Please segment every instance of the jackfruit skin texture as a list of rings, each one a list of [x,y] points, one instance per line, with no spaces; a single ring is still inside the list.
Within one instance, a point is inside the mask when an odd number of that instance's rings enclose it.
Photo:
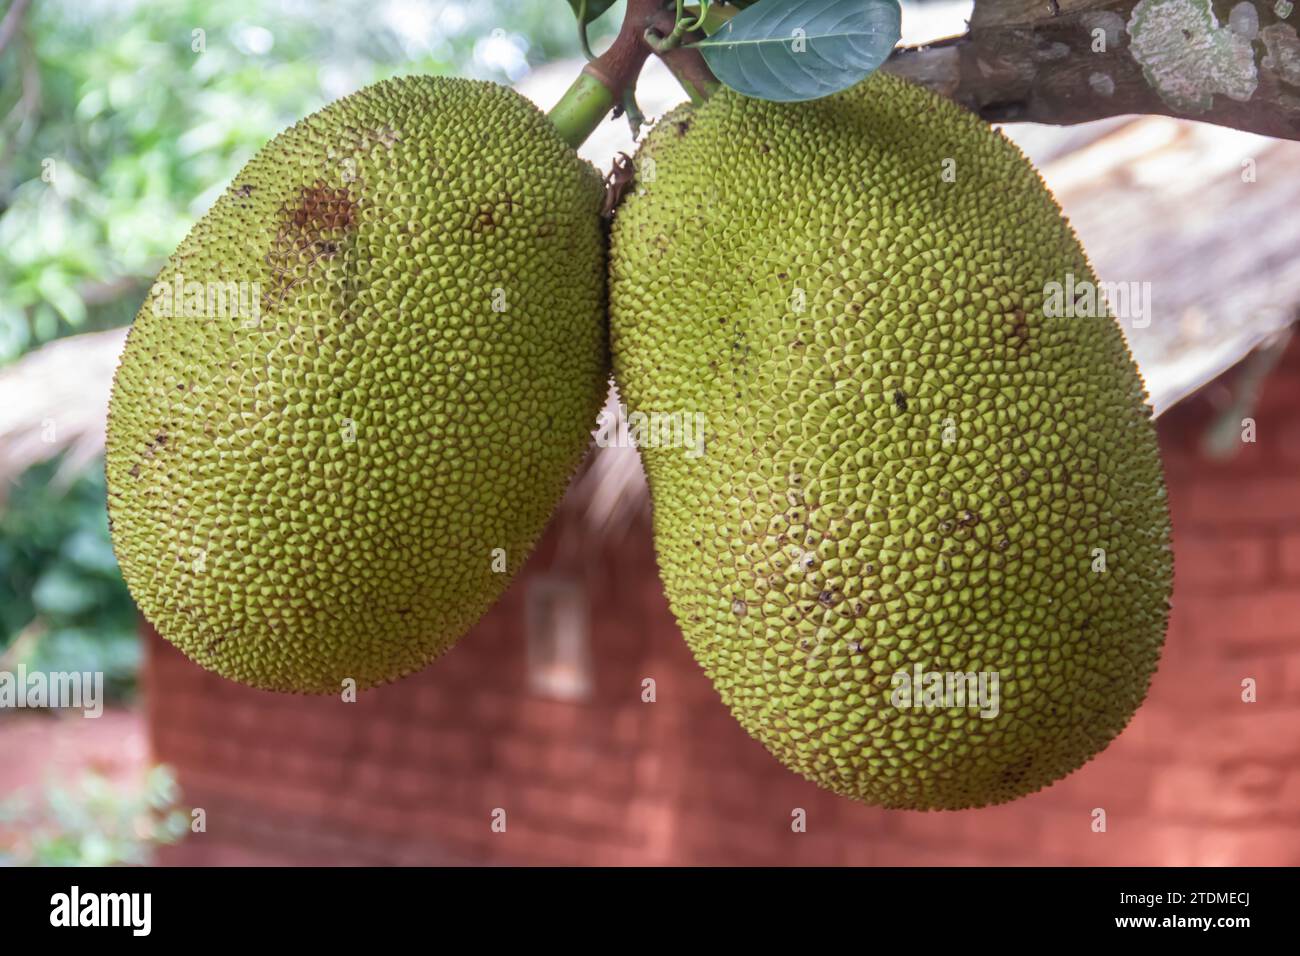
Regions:
[[[838,793],[888,808],[960,809],[1004,802],[1039,789],[1080,767],[1124,728],[1146,693],[1163,644],[1172,576],[1169,523],[1155,433],[1141,381],[1113,318],[1049,318],[1044,312],[1046,282],[1096,280],[1075,237],[1035,171],[1012,144],[955,105],[905,81],[880,74],[851,90],[813,103],[775,105],[723,91],[698,108],[682,107],[659,122],[639,151],[637,184],[620,207],[611,235],[611,342],[616,382],[630,412],[705,414],[705,454],[640,443],[652,495],[657,552],[667,597],[692,651],[741,725],[789,768]],[[998,672],[1001,711],[991,720],[966,707],[914,708],[894,699],[893,675],[920,664],[926,672]],[[1095,548],[1105,549],[1106,573],[1093,572]]]
[[[236,681],[280,692],[339,693],[348,677],[364,688],[409,674],[448,648],[499,596],[534,544],[586,449],[608,379],[602,177],[561,140],[544,115],[517,93],[494,84],[447,78],[409,77],[380,83],[328,106],[279,135],[251,160],[170,258],[157,281],[259,283],[260,319],[156,315],[152,296],[137,316],[117,371],[110,404],[106,462],[112,535],[122,572],[139,607],[160,632],[198,664]]]

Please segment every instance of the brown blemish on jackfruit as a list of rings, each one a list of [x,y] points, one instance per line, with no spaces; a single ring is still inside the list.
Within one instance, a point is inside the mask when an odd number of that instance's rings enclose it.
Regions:
[[[1011,345],[1019,351],[1025,347],[1028,343],[1030,331],[1026,313],[1023,309],[1016,309],[1010,316],[1010,330],[1008,336]]]
[[[282,234],[301,238],[300,248],[308,248],[323,235],[352,230],[356,223],[357,203],[348,189],[329,187],[319,178],[311,187],[301,187],[297,202],[285,213]]]
[[[147,441],[141,454],[144,462],[153,459],[157,453],[157,451],[165,446],[168,440],[167,433],[159,431],[151,440]],[[136,462],[131,468],[128,473],[133,478],[138,477],[140,473],[140,466],[142,462]]]
[[[478,233],[490,233],[505,223],[507,219],[514,209],[515,203],[512,197],[508,194],[504,194],[500,201],[480,203],[477,213],[470,225],[471,231]],[[538,234],[542,234],[539,226]]]
[[[318,178],[312,185],[300,187],[294,202],[282,205],[277,219],[279,226],[266,260],[272,274],[268,311],[274,311],[291,291],[310,276],[317,262],[333,258],[339,254],[344,240],[354,233],[358,225],[359,201],[349,189],[329,186]]]

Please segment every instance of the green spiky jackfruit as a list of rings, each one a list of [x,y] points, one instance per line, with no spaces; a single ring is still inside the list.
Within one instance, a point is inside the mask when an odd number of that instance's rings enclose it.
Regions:
[[[106,454],[112,536],[124,577],[147,619],[193,660],[229,678],[272,690],[336,693],[349,677],[365,688],[423,667],[472,625],[499,595],[536,540],[586,448],[607,380],[602,178],[563,142],[542,113],[513,91],[485,82],[411,76],[378,84],[331,105],[282,133],[252,159],[170,258],[130,332],[112,392]]]
[[[652,495],[657,551],[669,601],[694,654],[740,723],[789,768],[838,793],[893,808],[963,808],[1002,802],[1039,789],[1082,765],[1123,729],[1146,693],[1163,641],[1171,576],[1167,511],[1156,441],[1141,381],[1112,317],[1052,317],[1051,283],[1096,281],[1084,253],[1035,171],[1007,140],[947,100],[882,74],[843,94],[809,104],[769,104],[725,92],[662,119],[639,152],[637,188],[624,200],[611,233],[611,342],[616,380],[630,411],[649,424],[640,438]],[[674,447],[674,424],[703,413],[703,446]]]

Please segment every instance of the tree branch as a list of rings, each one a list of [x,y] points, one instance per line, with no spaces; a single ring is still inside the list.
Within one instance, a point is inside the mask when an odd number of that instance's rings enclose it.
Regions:
[[[1204,121],[1280,138],[1300,139],[1300,43],[1295,26],[1300,23],[1300,0],[1264,0],[977,0],[967,34],[928,45],[897,50],[883,68],[934,89],[992,122],[1023,121],[1067,125],[1124,114],[1157,114]]]
[[[30,4],[30,0],[15,0],[0,22],[0,53],[2,53],[17,31],[25,13]]]

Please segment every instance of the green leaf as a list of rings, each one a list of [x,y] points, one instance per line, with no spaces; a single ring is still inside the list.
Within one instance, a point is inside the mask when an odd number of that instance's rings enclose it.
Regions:
[[[87,610],[94,605],[94,597],[84,586],[84,579],[67,566],[56,564],[42,574],[33,591],[32,597],[38,611],[43,615],[61,618],[68,618]]]
[[[77,530],[63,542],[61,550],[63,555],[72,565],[87,572],[105,575],[112,575],[118,573],[118,566],[108,536],[99,533],[99,529],[82,528]]]
[[[901,11],[897,0],[763,0],[727,21],[714,35],[693,45],[701,52],[714,75],[726,85],[747,96],[773,101],[800,101],[820,98],[854,85],[876,70],[887,58],[901,36]]]
[[[22,309],[0,302],[0,364],[7,363],[21,354],[27,348],[31,335],[26,315]]]
[[[601,16],[614,4],[615,0],[587,0],[584,23],[592,23]],[[570,5],[573,9],[575,17],[581,17],[580,9],[583,0],[569,0]]]
[[[66,275],[59,270],[48,269],[41,272],[37,280],[37,287],[42,296],[67,323],[74,328],[81,326],[86,320],[86,309],[84,303],[76,291],[71,286]]]

